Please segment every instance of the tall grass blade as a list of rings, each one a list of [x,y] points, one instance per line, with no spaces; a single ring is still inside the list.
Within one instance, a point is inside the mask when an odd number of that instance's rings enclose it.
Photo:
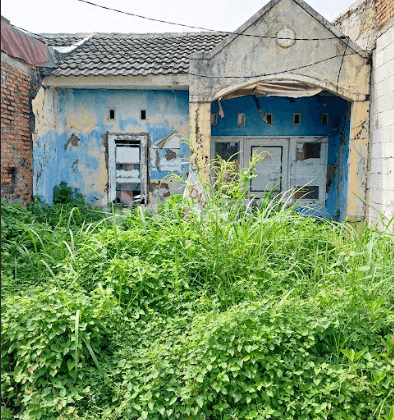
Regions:
[[[73,216],[74,212],[78,213],[78,216],[81,217],[81,213],[78,207],[73,207],[71,211],[70,212],[68,220],[67,227],[68,229],[70,226],[71,220]]]
[[[87,339],[83,339],[84,342],[95,364],[97,368],[103,377],[103,378],[107,384],[107,385],[111,387],[111,383],[108,377],[105,372],[102,368],[91,346],[88,340]]]
[[[40,262],[45,265],[45,266],[51,274],[54,280],[56,277],[54,273],[47,263],[47,262],[41,259]]]
[[[75,320],[75,327],[74,331],[75,337],[75,353],[74,357],[75,361],[75,365],[76,379],[77,377],[78,368],[79,358],[79,348],[78,350],[79,344],[79,324],[80,314],[80,310],[78,310],[76,311]]]

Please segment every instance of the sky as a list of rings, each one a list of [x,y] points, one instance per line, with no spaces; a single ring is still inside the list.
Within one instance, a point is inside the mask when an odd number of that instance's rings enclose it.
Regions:
[[[175,26],[154,22],[109,11],[84,3],[78,0],[2,0],[2,16],[6,17],[14,25],[35,33],[74,33],[115,32],[153,33],[164,32],[189,32],[194,30]],[[195,1],[183,0],[90,0],[95,3],[148,17],[216,30],[229,31],[234,31],[266,4],[268,0],[250,0],[246,1],[234,0],[199,0]],[[330,22],[352,4],[355,0],[307,0],[306,2]]]

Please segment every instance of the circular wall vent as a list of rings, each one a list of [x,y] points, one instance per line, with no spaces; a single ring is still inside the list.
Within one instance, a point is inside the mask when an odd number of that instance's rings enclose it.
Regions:
[[[296,36],[295,32],[292,29],[288,28],[283,28],[278,31],[278,32],[276,36],[277,42],[277,44],[283,48],[286,48],[290,47],[295,44],[296,40],[295,41]]]

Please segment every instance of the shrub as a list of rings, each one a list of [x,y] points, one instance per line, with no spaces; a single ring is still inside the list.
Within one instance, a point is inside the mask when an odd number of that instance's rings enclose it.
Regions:
[[[136,419],[337,419],[390,420],[394,412],[394,347],[393,324],[394,239],[390,232],[379,232],[366,226],[358,231],[347,225],[304,218],[278,200],[265,200],[253,209],[245,201],[241,180],[233,189],[222,184],[221,190],[205,189],[205,205],[178,196],[167,201],[155,213],[138,209],[112,215],[96,214],[101,219],[88,224],[89,211],[80,219],[75,217],[78,208],[65,211],[61,204],[41,208],[44,215],[38,222],[35,212],[17,207],[6,208],[4,246],[8,254],[2,270],[11,285],[5,288],[3,303],[2,394],[7,413],[22,419]],[[22,221],[12,227],[13,216]],[[252,172],[247,172],[244,179],[250,179]]]
[[[83,381],[86,376],[91,375],[92,368],[105,378],[105,374],[95,357],[101,352],[101,358],[110,357],[104,350],[108,347],[107,338],[112,325],[113,314],[117,311],[117,302],[112,298],[111,291],[99,288],[89,295],[73,290],[60,290],[55,287],[36,287],[27,293],[6,298],[3,302],[2,333],[2,401],[11,408],[16,409],[24,407],[18,418],[24,419],[39,418],[57,418],[61,415],[77,419],[76,405],[80,406],[89,396]]]
[[[55,186],[53,189],[53,200],[54,204],[72,204],[76,205],[85,204],[85,200],[83,194],[79,193],[79,189],[68,186],[65,181],[61,181],[59,186]]]

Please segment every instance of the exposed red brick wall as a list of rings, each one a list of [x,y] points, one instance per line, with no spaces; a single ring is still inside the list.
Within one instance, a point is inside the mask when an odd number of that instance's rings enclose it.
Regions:
[[[336,18],[333,24],[344,34],[348,36],[357,44],[362,48],[366,50],[374,50],[377,38],[386,30],[385,26],[394,15],[394,0],[364,0],[360,3],[356,2],[352,4],[348,10]]]
[[[2,61],[1,66],[1,197],[11,201],[19,201],[24,205],[31,203],[33,188],[33,163],[31,130],[32,126],[31,102],[32,92],[37,81],[32,67],[33,78],[31,73],[19,70]]]
[[[392,17],[394,16],[394,0],[376,0],[376,6],[377,12],[376,19],[377,27],[380,28]]]

